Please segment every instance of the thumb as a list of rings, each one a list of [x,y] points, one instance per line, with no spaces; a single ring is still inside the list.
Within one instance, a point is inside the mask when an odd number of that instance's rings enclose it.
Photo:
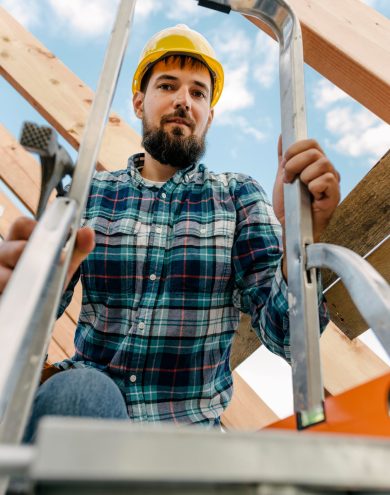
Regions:
[[[82,227],[77,233],[75,245],[74,249],[70,263],[66,283],[66,287],[70,280],[82,262],[90,253],[94,249],[95,245],[95,232],[89,227]]]
[[[277,148],[278,158],[278,163],[280,167],[283,158],[282,143],[282,135],[280,134],[279,136]]]

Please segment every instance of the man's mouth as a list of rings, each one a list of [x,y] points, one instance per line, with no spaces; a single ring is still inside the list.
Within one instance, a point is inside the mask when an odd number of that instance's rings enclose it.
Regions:
[[[180,117],[163,117],[161,123],[162,124],[164,124],[169,123],[178,125],[185,126],[193,130],[195,126],[191,120]]]
[[[188,121],[182,120],[184,119],[175,118],[174,119],[170,119],[165,122],[168,123],[174,123],[180,125],[184,125],[188,127],[192,127],[191,126]]]

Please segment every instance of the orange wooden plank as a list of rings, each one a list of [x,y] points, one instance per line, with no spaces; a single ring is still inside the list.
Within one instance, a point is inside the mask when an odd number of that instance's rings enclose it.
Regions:
[[[389,398],[390,382],[390,373],[353,389],[337,396],[327,398],[325,402],[326,410],[326,422],[311,427],[302,431],[317,432],[319,433],[326,432],[377,436],[390,438]],[[296,417],[292,416],[268,426],[271,429],[296,429],[295,418]]]

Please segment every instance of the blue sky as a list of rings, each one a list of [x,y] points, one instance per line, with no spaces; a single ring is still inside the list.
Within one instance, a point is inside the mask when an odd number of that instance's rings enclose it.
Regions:
[[[226,15],[197,6],[196,0],[138,0],[132,34],[113,107],[131,125],[140,132],[139,122],[133,115],[130,96],[131,80],[141,49],[152,34],[170,25],[185,23],[201,32],[211,41],[225,69],[226,82],[223,96],[216,107],[214,123],[209,133],[207,153],[203,161],[214,171],[240,171],[256,177],[270,196],[276,169],[276,144],[280,130],[277,44],[236,12]],[[306,94],[309,134],[321,143],[342,176],[342,195],[346,195],[388,149],[390,142],[390,127],[361,106],[310,68],[306,66]],[[0,4],[19,20],[72,70],[91,87],[95,89],[118,0],[0,0]],[[44,122],[5,81],[0,80],[0,117],[3,124],[17,136],[25,118]],[[385,15],[390,16],[390,2],[386,0],[364,0]]]
[[[139,121],[133,116],[130,91],[132,76],[142,48],[151,35],[163,28],[180,23],[185,23],[204,34],[213,45],[225,69],[226,81],[224,93],[216,108],[214,122],[208,136],[208,151],[203,161],[214,171],[240,171],[256,178],[270,196],[276,171],[276,144],[280,131],[277,44],[238,14],[223,15],[198,6],[196,0],[138,0],[134,24],[113,107],[132,126],[140,132]],[[319,141],[341,174],[342,196],[346,195],[388,149],[390,144],[390,127],[310,68],[306,66],[306,95],[309,135]],[[95,90],[118,0],[0,0],[0,4],[22,23],[72,70],[91,87]],[[251,385],[282,417],[291,412],[291,387],[289,366],[269,354],[263,347],[241,367],[240,372]],[[17,137],[24,120],[45,121],[1,78],[0,83],[0,121]],[[390,0],[364,0],[385,16],[390,17]]]

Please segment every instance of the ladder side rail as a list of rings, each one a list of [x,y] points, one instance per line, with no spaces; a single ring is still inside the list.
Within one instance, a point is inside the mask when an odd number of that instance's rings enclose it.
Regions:
[[[291,342],[291,356],[294,398],[294,408],[299,429],[325,420],[323,387],[320,362],[318,301],[316,272],[313,268],[308,274],[306,267],[306,246],[313,242],[310,194],[297,177],[292,184],[284,184],[284,200],[286,220],[286,249],[288,272],[288,294]],[[295,142],[307,138],[304,86],[303,53],[302,38],[299,20],[289,6],[284,0],[254,0],[250,2],[246,0],[218,0],[214,2],[207,2],[208,6],[213,3],[228,6],[233,10],[247,16],[258,18],[270,26],[279,41],[280,52],[279,65],[282,135],[284,152]]]
[[[46,211],[26,247],[26,254],[22,256],[0,301],[0,394],[1,413],[0,442],[18,443],[21,439],[38,381],[50,334],[55,318],[74,244],[75,239],[87,197],[104,129],[126,47],[134,12],[135,0],[122,0],[111,36],[93,104],[81,146],[77,165],[69,198],[57,199]],[[18,422],[14,421],[12,412],[16,406],[24,410],[17,413],[24,421]],[[50,257],[48,251],[47,235],[51,236]],[[69,234],[66,250],[61,251]],[[29,296],[21,300],[21,294]],[[31,392],[24,394],[27,389]]]
[[[347,248],[331,244],[321,243],[317,243],[307,247],[307,264],[308,268],[328,268],[338,274],[344,284],[357,308],[367,323],[372,329],[380,341],[390,358],[390,286],[382,276],[365,260],[354,252]]]

